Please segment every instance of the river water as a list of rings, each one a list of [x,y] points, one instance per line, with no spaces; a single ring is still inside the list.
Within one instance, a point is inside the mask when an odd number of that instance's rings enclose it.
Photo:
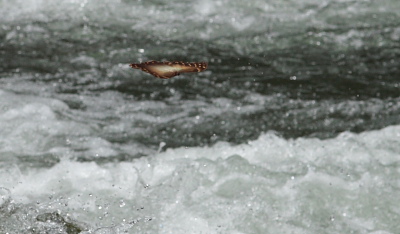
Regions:
[[[80,233],[85,234],[138,233],[316,233],[394,234],[400,231],[400,16],[400,2],[396,0],[284,0],[203,0],[164,1],[156,0],[66,0],[56,1],[34,0],[0,0],[0,233]],[[189,62],[208,61],[209,67],[205,72],[178,76],[168,80],[161,80],[140,71],[129,68],[129,64],[149,60],[185,61]]]

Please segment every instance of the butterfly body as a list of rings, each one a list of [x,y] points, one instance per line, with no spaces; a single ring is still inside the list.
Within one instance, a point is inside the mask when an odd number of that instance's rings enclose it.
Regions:
[[[164,79],[168,79],[181,74],[182,73],[201,72],[207,69],[207,63],[203,62],[196,63],[174,62],[167,62],[152,61],[136,64],[130,64],[130,68],[139,69],[152,75],[158,78]]]

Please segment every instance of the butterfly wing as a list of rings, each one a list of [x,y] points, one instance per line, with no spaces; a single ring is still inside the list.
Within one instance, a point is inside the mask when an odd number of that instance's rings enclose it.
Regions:
[[[207,67],[207,63],[203,62],[197,63],[191,63],[177,62],[173,62],[171,66],[175,68],[179,73],[183,73],[198,72],[204,71]]]
[[[203,62],[199,63],[195,63],[173,62],[165,62],[149,61],[144,63],[138,64],[130,64],[131,67],[135,69],[140,69],[143,71],[153,75],[154,76],[163,79],[168,79],[178,75],[182,73],[193,72],[200,72],[206,69],[207,67],[207,63]]]
[[[148,72],[148,73],[152,74],[152,75],[162,79],[168,79],[180,74],[179,69],[179,68],[172,66],[169,64],[165,64],[161,63],[163,64],[153,64],[144,66],[144,67]]]

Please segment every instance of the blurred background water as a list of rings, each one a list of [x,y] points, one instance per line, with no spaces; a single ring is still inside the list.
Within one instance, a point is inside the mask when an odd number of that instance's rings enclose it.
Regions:
[[[116,0],[66,0],[56,1],[34,0],[0,0],[0,233],[294,233],[366,233],[381,234],[398,233],[400,216],[400,55],[400,2],[396,0],[284,0],[206,0],[202,1]],[[128,68],[128,64],[148,60],[207,61],[210,67],[205,72],[161,80],[140,71]]]

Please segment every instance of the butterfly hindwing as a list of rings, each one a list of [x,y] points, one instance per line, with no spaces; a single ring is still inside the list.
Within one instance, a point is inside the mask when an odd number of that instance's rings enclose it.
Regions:
[[[207,67],[207,63],[204,62],[198,63],[172,62],[166,62],[150,61],[142,63],[138,64],[130,64],[130,68],[131,67],[135,69],[139,69],[161,79],[168,79],[178,75],[182,73],[197,72],[204,71]]]

